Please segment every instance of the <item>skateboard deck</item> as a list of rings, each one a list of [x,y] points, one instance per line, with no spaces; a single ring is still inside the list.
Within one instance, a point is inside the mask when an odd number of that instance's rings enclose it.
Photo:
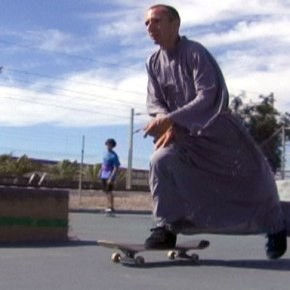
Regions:
[[[136,256],[139,252],[154,251],[167,251],[167,256],[170,260],[179,259],[185,259],[190,260],[196,263],[199,261],[199,257],[196,253],[191,254],[187,253],[192,250],[199,250],[204,249],[208,247],[210,243],[206,240],[193,240],[177,244],[175,248],[157,249],[146,249],[143,244],[124,243],[120,243],[112,241],[102,240],[98,240],[97,242],[99,246],[117,250],[117,252],[112,253],[111,260],[115,263],[120,263],[124,265],[135,265],[140,266],[144,264],[145,260],[143,256]]]

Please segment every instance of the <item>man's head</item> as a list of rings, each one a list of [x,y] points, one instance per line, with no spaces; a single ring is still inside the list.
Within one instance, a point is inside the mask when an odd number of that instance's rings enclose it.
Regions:
[[[110,138],[106,140],[105,144],[109,150],[113,149],[117,144],[115,140],[111,138]]]
[[[160,47],[165,49],[169,49],[173,48],[179,36],[180,18],[178,13],[176,9],[170,6],[162,4],[158,4],[150,7],[147,12],[145,18],[145,24],[149,33],[150,37],[153,39],[156,44],[160,45]]]

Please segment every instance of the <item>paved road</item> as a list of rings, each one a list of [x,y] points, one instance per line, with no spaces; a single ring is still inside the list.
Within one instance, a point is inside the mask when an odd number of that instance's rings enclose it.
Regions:
[[[203,235],[198,237],[210,239],[212,245],[207,249],[199,252],[201,260],[200,266],[194,266],[187,262],[167,261],[163,252],[150,252],[143,254],[148,262],[146,268],[134,268],[113,264],[110,260],[111,251],[96,245],[96,239],[109,239],[123,241],[131,240],[138,242],[145,240],[151,225],[150,216],[134,215],[122,215],[115,218],[109,218],[98,214],[72,213],[70,217],[71,234],[77,237],[81,240],[64,246],[30,247],[26,246],[0,248],[0,290],[49,290],[53,289],[62,290],[116,290],[150,290],[186,289],[203,290],[207,289],[222,290],[236,290],[241,289],[245,290],[258,289],[268,290],[273,289],[285,290],[290,288],[290,250],[281,261],[269,261],[265,258],[264,249],[265,238],[261,236],[235,237],[213,235],[209,236]],[[188,240],[193,237],[180,236],[179,240]]]

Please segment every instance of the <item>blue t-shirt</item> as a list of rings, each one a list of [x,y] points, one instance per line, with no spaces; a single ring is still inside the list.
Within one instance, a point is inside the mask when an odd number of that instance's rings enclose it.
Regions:
[[[120,165],[119,159],[117,154],[112,150],[110,151],[108,151],[104,154],[103,161],[101,169],[101,173],[100,175],[101,179],[109,179],[115,167],[119,167]],[[115,177],[116,176],[112,177],[115,178]]]

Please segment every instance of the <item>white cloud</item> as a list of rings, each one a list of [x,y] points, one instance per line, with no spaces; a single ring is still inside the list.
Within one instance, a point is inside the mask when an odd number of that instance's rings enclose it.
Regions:
[[[49,30],[44,31],[40,34],[38,34],[40,44],[40,48],[43,49],[53,51],[58,51],[63,49],[64,47],[67,48],[69,44],[73,43],[73,39],[71,35],[67,33],[64,33],[58,30],[53,29],[49,29]]]
[[[179,11],[181,16],[182,22],[185,26],[192,25],[207,25],[214,24],[218,21],[223,21],[234,20],[242,17],[251,16],[283,15],[289,15],[289,4],[283,2],[285,1],[275,0],[253,0],[249,1],[237,0],[226,0],[222,1],[208,0],[198,1],[200,0],[187,0],[183,1],[168,1],[168,3],[176,7]]]
[[[25,33],[26,34],[19,37],[23,38],[23,42],[28,44],[26,45],[30,47],[36,46],[38,49],[54,53],[79,53],[88,49],[89,45],[83,40],[81,36],[77,36],[57,29],[42,29],[38,30],[30,30]]]
[[[253,41],[255,42],[260,39],[265,41],[264,44],[269,45],[273,44],[278,41],[287,45],[290,45],[290,18],[283,17],[285,18],[277,19],[268,18],[262,21],[242,21],[237,23],[236,25],[225,32],[220,33],[218,32],[214,33],[210,33],[204,36],[199,36],[198,39],[203,43],[207,45],[214,46],[220,46],[239,43],[249,41]]]
[[[0,123],[15,126],[33,125],[39,123],[53,123],[65,126],[101,126],[115,124],[128,124],[129,120],[131,107],[135,107],[137,112],[145,112],[145,94],[141,92],[145,90],[145,75],[137,75],[129,76],[118,82],[111,81],[103,78],[99,72],[92,71],[82,74],[74,75],[62,81],[55,81],[52,85],[44,82],[34,83],[32,87],[20,88],[8,86],[0,86],[1,103],[0,114]],[[43,87],[50,86],[51,93],[45,93]],[[138,123],[144,121],[144,116],[137,120]],[[144,90],[140,89],[144,86]]]
[[[288,69],[283,71],[283,76],[280,75],[282,74],[278,71],[273,72],[251,71],[246,75],[241,76],[237,77],[228,78],[227,81],[229,87],[234,94],[238,94],[239,90],[245,90],[248,100],[257,101],[259,95],[268,95],[273,92],[277,104],[275,104],[279,111],[283,112],[290,111],[289,104],[289,87],[290,69]]]
[[[96,26],[96,38],[101,39],[105,41],[111,41],[119,45],[135,44],[137,39],[144,38],[146,37],[146,31],[144,23],[143,16],[137,8],[133,7],[127,8],[128,7],[106,14],[97,13],[93,15],[90,15],[91,20],[95,19],[101,24]]]
[[[100,12],[87,15],[92,23],[98,18],[96,43],[93,40],[95,35],[82,35],[77,37],[73,33],[52,29],[28,32],[25,39],[43,49],[58,52],[76,52],[85,57],[81,52],[89,50],[95,54],[100,63],[96,70],[96,62],[78,72],[67,73],[67,78],[43,81],[35,80],[33,85],[24,87],[10,82],[10,86],[3,81],[0,90],[1,101],[0,116],[0,124],[25,125],[46,122],[56,123],[65,126],[93,126],[113,124],[128,124],[130,107],[134,107],[139,111],[145,112],[146,86],[146,77],[143,63],[151,51],[156,49],[147,36],[143,21],[144,12],[152,3],[148,1],[134,1],[118,0],[119,9],[105,14]],[[222,66],[230,91],[236,93],[245,89],[251,98],[274,92],[279,108],[290,112],[286,105],[290,94],[289,80],[290,76],[290,59],[288,55],[290,47],[290,23],[289,2],[275,0],[254,0],[246,2],[241,0],[226,0],[218,2],[214,0],[182,0],[166,2],[176,7],[180,12],[182,20],[182,29],[214,51],[218,51],[218,59]],[[102,43],[107,41],[111,44],[104,51],[100,50],[97,42]],[[147,116],[136,119],[141,123],[147,121]],[[106,66],[105,61],[115,65]],[[48,86],[50,94],[45,90]],[[77,110],[68,110],[73,107]]]
[[[246,91],[248,98],[254,101],[257,101],[259,95],[269,95],[272,91],[275,96],[277,108],[283,112],[290,111],[289,107],[285,106],[288,102],[290,91],[289,81],[290,77],[290,60],[287,52],[279,51],[275,53],[275,45],[273,48],[274,53],[271,53],[271,43],[269,46],[265,45],[264,49],[261,47],[256,50],[252,48],[247,51],[241,50],[229,51],[222,57],[222,67],[230,92],[234,94],[239,94],[242,90]]]
[[[2,86],[0,89],[1,98],[0,117],[0,124],[7,125],[16,126],[31,125],[33,124],[53,122],[64,114],[61,110],[56,110],[55,107],[47,107],[36,103],[38,102],[43,103],[46,102],[42,100],[47,100],[48,97],[44,94],[41,96],[35,92],[30,91],[32,90],[27,90],[10,87],[6,87]]]

